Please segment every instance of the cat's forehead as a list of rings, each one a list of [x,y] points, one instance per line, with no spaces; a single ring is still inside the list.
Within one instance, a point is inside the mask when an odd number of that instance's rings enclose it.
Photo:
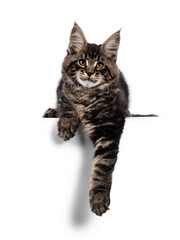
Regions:
[[[91,44],[88,43],[87,48],[85,52],[85,58],[88,59],[99,59],[100,57],[101,52],[100,54],[101,45]]]

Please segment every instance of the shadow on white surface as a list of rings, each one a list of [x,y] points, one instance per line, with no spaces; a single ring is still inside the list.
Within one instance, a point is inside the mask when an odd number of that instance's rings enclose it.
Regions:
[[[91,216],[91,212],[89,202],[89,190],[90,178],[93,161],[93,157],[94,153],[93,149],[93,145],[87,135],[84,131],[82,126],[80,126],[77,131],[76,136],[72,139],[72,143],[77,144],[82,147],[81,148],[82,156],[80,169],[78,174],[76,186],[74,194],[74,198],[72,201],[72,208],[70,214],[70,220],[72,224],[74,227],[79,226],[81,226],[85,224],[89,221]],[[52,131],[52,138],[55,144],[63,144],[64,140],[58,136],[57,131],[57,127],[58,126],[54,125]]]
[[[92,167],[93,159],[93,146],[87,136],[84,132],[82,127],[81,126],[78,130],[78,134],[81,146],[82,146],[82,153],[81,168],[78,177],[77,186],[75,190],[74,199],[74,203],[72,207],[72,224],[76,226],[83,225],[87,223],[90,219],[91,214],[90,216],[89,196],[89,190],[90,176]]]

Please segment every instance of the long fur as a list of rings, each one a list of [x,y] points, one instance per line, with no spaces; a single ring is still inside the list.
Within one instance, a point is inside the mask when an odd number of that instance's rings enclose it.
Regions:
[[[62,66],[62,77],[57,88],[57,104],[56,109],[49,109],[45,112],[44,117],[59,117],[58,126],[59,135],[66,140],[74,136],[79,125],[82,124],[93,143],[95,151],[94,156],[94,164],[92,170],[89,195],[90,197],[90,205],[93,212],[99,216],[106,212],[109,207],[110,201],[110,193],[112,181],[112,174],[117,160],[117,156],[119,149],[119,142],[124,126],[126,116],[135,116],[130,114],[128,110],[129,100],[129,93],[127,84],[122,73],[118,68],[116,64],[117,53],[120,40],[120,32],[113,33],[102,45],[91,44],[87,43],[84,34],[79,26],[75,24],[71,32],[68,50]]]

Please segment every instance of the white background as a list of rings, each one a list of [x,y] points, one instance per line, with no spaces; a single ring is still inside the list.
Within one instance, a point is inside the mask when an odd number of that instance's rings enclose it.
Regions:
[[[179,142],[180,134],[179,93],[180,27],[179,1],[99,1],[38,1],[0,1],[0,101],[1,113],[0,136],[0,239],[102,239],[110,239],[114,233],[116,238],[124,240],[135,239],[180,239],[180,165]],[[69,35],[75,19],[84,32],[88,42],[100,44],[104,41],[113,33],[121,28],[121,42],[117,62],[124,74],[130,87],[131,99],[130,110],[134,113],[155,113],[161,116],[155,119],[127,119],[120,146],[119,160],[115,168],[111,198],[111,209],[101,217],[95,216],[90,210],[88,200],[89,177],[93,161],[93,146],[80,129],[75,137],[68,142],[63,143],[57,136],[56,119],[41,119],[42,115],[48,107],[54,107],[56,102],[56,88],[61,75],[61,64],[66,53]]]

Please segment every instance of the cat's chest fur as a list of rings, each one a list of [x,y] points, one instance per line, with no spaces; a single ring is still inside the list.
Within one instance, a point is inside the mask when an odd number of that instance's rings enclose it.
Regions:
[[[118,101],[119,102],[121,98],[120,93],[120,92],[116,90],[118,89],[111,86],[111,89],[109,85],[109,88],[103,88],[99,87],[92,89],[87,89],[82,87],[74,89],[73,91],[66,92],[66,97],[67,97],[70,104],[71,104],[78,114],[81,120],[87,120],[100,118],[111,117],[112,114],[118,110],[116,109],[120,108],[120,105],[115,103]]]

